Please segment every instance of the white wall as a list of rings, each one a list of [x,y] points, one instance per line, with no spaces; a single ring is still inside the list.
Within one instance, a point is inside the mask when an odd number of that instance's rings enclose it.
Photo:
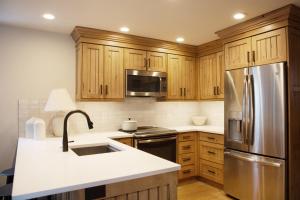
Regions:
[[[65,35],[20,28],[6,26],[0,25],[0,92],[1,96],[0,111],[0,170],[11,166],[13,155],[15,151],[18,134],[18,99],[27,98],[46,98],[52,88],[65,87],[74,95],[75,79],[75,56],[74,43],[69,35]]]
[[[41,102],[45,102],[51,89],[63,87],[68,89],[68,90],[74,98],[75,86],[75,52],[74,43],[69,35],[60,34],[8,26],[0,25],[0,92],[1,96],[0,111],[0,170],[10,167],[14,156],[18,134],[18,118],[19,114],[24,115],[23,113],[18,113],[18,100],[37,100]],[[152,99],[143,100],[141,99],[126,99],[125,102],[88,102],[78,103],[79,108],[86,110],[94,121],[95,125],[95,130],[101,131],[115,129],[119,127],[121,122],[129,116],[137,119],[141,125],[183,125],[191,123],[190,117],[197,114],[209,115],[209,124],[223,125],[223,102],[156,102]],[[78,126],[85,127],[85,122],[81,120]],[[29,102],[28,106],[28,110],[32,109],[30,101],[20,101],[23,102]],[[41,103],[39,107],[44,107]]]

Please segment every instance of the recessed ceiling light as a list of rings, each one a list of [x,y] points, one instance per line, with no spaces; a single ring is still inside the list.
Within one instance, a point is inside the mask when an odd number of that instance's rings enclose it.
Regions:
[[[129,32],[130,30],[128,27],[124,26],[125,27],[121,27],[120,30],[122,32]]]
[[[239,11],[239,13],[235,13],[233,16],[233,18],[237,20],[241,20],[241,19],[245,18],[246,15],[244,13],[240,13]]]
[[[184,38],[182,37],[178,37],[177,36],[176,41],[180,43],[183,42],[184,42]]]
[[[49,13],[45,13],[44,15],[43,13],[43,18],[44,18],[48,20],[54,20],[55,18],[55,16],[53,14]]]

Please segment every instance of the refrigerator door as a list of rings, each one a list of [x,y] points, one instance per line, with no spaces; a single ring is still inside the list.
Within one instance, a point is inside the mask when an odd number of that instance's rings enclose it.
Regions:
[[[243,69],[239,69],[227,71],[225,73],[225,97],[224,95],[225,101],[225,147],[244,151],[248,151],[249,147],[248,148],[247,131],[247,109],[248,105],[247,101],[248,97],[248,68]]]
[[[285,160],[276,159],[244,153],[231,150],[226,150],[224,153],[224,189],[225,193],[233,197],[244,200],[281,200],[285,199]]]
[[[253,67],[249,69],[249,84],[250,113],[249,111],[250,119],[248,130],[249,134],[249,151],[252,153],[280,158],[286,158],[286,141],[285,139],[287,135],[286,116],[286,102],[285,67],[284,63],[277,63],[268,65]]]

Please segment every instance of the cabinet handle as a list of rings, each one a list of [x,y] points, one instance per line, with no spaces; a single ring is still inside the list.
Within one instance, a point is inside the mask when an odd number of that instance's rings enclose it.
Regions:
[[[103,92],[103,87],[101,83],[100,88],[100,93],[102,96]]]
[[[184,88],[184,96],[186,96],[186,88]]]
[[[217,153],[210,151],[206,151],[210,154],[216,155],[215,154]]]
[[[183,173],[184,174],[190,173],[191,172],[190,168],[189,170],[184,170]]]
[[[147,60],[148,59],[144,58],[144,66],[147,70]]]
[[[148,68],[152,67],[150,65],[150,57],[148,60]]]
[[[215,138],[213,137],[206,137],[210,140],[215,140]]]
[[[217,95],[220,95],[219,90],[219,86],[217,86],[216,89]]]
[[[216,94],[216,87],[213,87],[213,92],[215,96]]]
[[[250,53],[251,52],[247,51],[247,60],[249,64],[250,62]]]
[[[183,92],[181,87],[180,90],[180,96],[182,96]]]
[[[182,147],[185,151],[186,150],[191,148],[191,145],[187,145]]]
[[[185,158],[184,157],[183,162],[186,162],[191,160],[191,158]]]
[[[255,59],[255,51],[252,51],[252,60],[254,64],[256,60]]]
[[[108,95],[108,85],[105,86],[106,91],[106,95]]]
[[[212,174],[216,174],[217,173],[211,170],[207,170],[208,172]]]

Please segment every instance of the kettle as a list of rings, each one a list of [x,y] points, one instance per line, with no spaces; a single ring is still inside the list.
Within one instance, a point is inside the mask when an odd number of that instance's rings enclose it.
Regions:
[[[133,120],[130,118],[127,119],[129,120],[123,121],[122,126],[122,130],[127,131],[133,131],[137,130],[137,121]]]

